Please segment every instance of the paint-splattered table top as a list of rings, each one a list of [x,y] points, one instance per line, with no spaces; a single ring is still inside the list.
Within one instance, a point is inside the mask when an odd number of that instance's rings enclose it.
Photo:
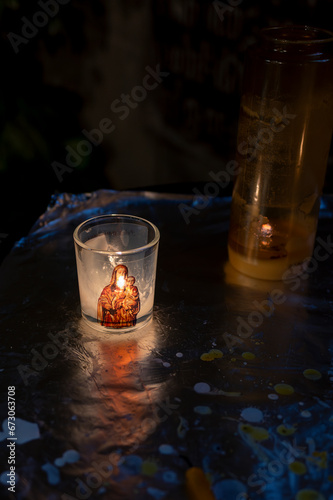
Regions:
[[[227,263],[227,239],[230,199],[216,198],[205,203],[192,197],[144,193],[100,191],[87,195],[59,195],[36,223],[27,237],[17,243],[0,270],[1,314],[1,498],[38,500],[109,499],[210,499],[227,500],[262,499],[333,500],[333,371],[332,360],[333,338],[333,198],[323,197],[315,253],[307,273],[290,282],[274,282],[250,279],[237,273]],[[105,213],[130,213],[155,222],[161,233],[153,323],[132,334],[107,335],[89,329],[81,320],[72,233],[75,227],[86,218]],[[185,488],[186,476],[190,490]]]

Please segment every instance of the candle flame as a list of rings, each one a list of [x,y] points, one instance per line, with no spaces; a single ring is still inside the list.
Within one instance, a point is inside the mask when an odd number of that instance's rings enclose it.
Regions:
[[[261,235],[263,239],[262,238],[261,244],[264,246],[268,246],[270,243],[270,239],[272,236],[272,232],[273,234],[272,226],[268,223],[264,223],[266,224],[262,224],[261,229]]]
[[[117,287],[120,288],[125,288],[125,283],[126,285],[125,278],[124,276],[118,276],[117,281]]]

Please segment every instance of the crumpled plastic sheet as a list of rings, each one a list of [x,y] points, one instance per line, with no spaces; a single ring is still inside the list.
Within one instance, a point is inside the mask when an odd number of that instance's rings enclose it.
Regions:
[[[292,282],[272,282],[248,278],[231,269],[227,256],[227,237],[231,198],[216,198],[209,201],[190,196],[101,190],[93,193],[74,195],[64,193],[53,198],[47,211],[38,219],[28,235],[17,243],[0,268],[1,316],[1,467],[0,476],[1,498],[38,500],[109,499],[186,499],[185,476],[188,467],[197,466],[205,472],[216,500],[333,499],[333,359],[333,252],[332,243],[333,197],[325,196],[322,201],[316,245],[318,251],[308,272]],[[161,233],[153,322],[133,333],[123,334],[104,334],[91,329],[81,319],[72,233],[79,222],[104,213],[126,213],[140,216],[156,223]],[[15,388],[15,494],[9,490],[10,457],[8,415],[8,386]]]

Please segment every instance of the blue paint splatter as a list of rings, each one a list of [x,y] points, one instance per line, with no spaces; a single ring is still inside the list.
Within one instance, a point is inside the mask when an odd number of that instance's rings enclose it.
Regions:
[[[170,471],[165,471],[163,474],[163,480],[168,483],[172,483],[176,484],[179,482],[178,479],[177,475],[174,471],[168,470]]]
[[[148,487],[147,490],[147,492],[157,500],[159,500],[163,498],[166,494],[167,493],[163,491],[156,488],[150,487]]]
[[[42,466],[42,471],[43,469],[46,473],[49,484],[53,485],[57,485],[60,481],[60,474],[58,469],[53,465],[49,463],[47,463]]]
[[[240,481],[232,479],[228,479],[217,482],[212,489],[217,500],[233,500],[236,498],[247,498],[246,493],[246,488]]]
[[[16,442],[18,444],[23,444],[30,441],[40,438],[40,434],[38,425],[22,419],[20,418],[16,418],[16,422],[15,435],[17,439]],[[7,419],[5,419],[2,426],[4,432],[0,432],[0,442],[7,438],[8,434],[8,423]]]
[[[194,412],[203,415],[207,415],[212,413],[212,411],[210,407],[206,406],[197,406],[195,407],[194,408]]]
[[[10,472],[9,470],[2,472],[0,476],[0,483],[6,485],[8,488],[8,484],[7,481],[9,480],[9,476]],[[18,482],[19,477],[15,470],[15,481]]]
[[[199,382],[195,384],[194,387],[195,392],[200,393],[209,393],[210,391],[210,387],[207,383],[203,382]]]
[[[58,467],[62,467],[67,463],[74,463],[79,460],[80,456],[80,454],[75,450],[68,450],[63,453],[62,457],[58,458],[54,461],[54,465]]]
[[[249,407],[244,409],[241,413],[241,417],[245,420],[252,423],[256,422],[260,422],[262,421],[264,417],[262,411],[256,408],[252,407]]]
[[[135,475],[135,474],[139,474],[141,471],[143,459],[140,457],[136,455],[130,455],[126,457],[125,458],[121,466],[121,469],[125,469],[128,473]]]
[[[159,451],[161,454],[170,455],[176,454],[176,452],[174,448],[170,445],[166,444],[163,444],[159,446]]]

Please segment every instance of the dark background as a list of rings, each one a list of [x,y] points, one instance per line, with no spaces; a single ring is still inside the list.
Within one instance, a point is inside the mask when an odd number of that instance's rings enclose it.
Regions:
[[[53,195],[62,192],[81,193],[103,188],[120,190],[148,188],[157,191],[191,193],[194,187],[202,189],[211,171],[220,173],[226,163],[235,157],[238,111],[245,49],[254,41],[261,27],[286,24],[307,24],[333,30],[332,0],[227,0],[223,2],[187,0],[42,0],[31,2],[24,0],[1,0],[0,5],[1,38],[0,153],[0,259],[10,250],[14,242],[26,234],[35,220],[45,211]],[[103,134],[99,144],[84,150],[82,143],[86,138],[82,130],[90,132],[106,119],[112,122],[115,130]],[[169,74],[144,96],[136,87],[143,84],[148,68]],[[119,100],[135,91],[140,101],[132,99],[122,114],[119,109]],[[333,178],[330,157],[324,192],[332,192]],[[82,153],[74,166],[67,162],[68,148]],[[231,194],[230,185],[221,194]]]

